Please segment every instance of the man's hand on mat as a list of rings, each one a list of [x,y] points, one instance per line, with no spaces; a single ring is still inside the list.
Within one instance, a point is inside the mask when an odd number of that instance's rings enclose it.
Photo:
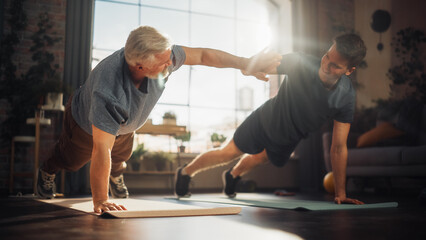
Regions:
[[[360,205],[364,204],[363,202],[356,199],[346,198],[339,197],[335,197],[334,201],[335,201],[336,204],[351,204]]]
[[[114,211],[127,210],[123,205],[119,205],[111,202],[109,202],[106,200],[101,200],[94,203],[94,212],[99,213],[107,211]]]

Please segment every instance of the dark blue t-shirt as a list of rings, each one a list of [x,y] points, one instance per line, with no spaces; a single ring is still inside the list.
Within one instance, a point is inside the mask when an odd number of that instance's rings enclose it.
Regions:
[[[320,59],[313,57],[297,53],[292,54],[284,55],[280,64],[277,69],[278,74],[284,74],[286,75],[277,95],[266,102],[256,110],[259,120],[268,139],[275,144],[282,145],[287,145],[298,141],[302,138],[307,137],[309,133],[319,129],[326,120],[330,118],[345,123],[352,123],[355,105],[355,91],[349,78],[345,75],[342,76],[333,90],[329,90],[324,87],[319,77],[318,72],[320,65]]]

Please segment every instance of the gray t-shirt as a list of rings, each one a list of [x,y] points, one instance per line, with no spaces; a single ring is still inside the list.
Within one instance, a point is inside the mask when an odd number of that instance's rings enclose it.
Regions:
[[[281,62],[277,69],[278,74],[285,74],[286,76],[277,95],[266,102],[260,107],[256,111],[266,135],[274,144],[285,145],[298,141],[302,138],[307,137],[309,133],[319,129],[326,120],[331,118],[344,123],[352,123],[355,105],[355,91],[349,78],[345,75],[342,76],[333,90],[327,90],[323,85],[319,77],[318,72],[320,65],[320,59],[296,53],[284,55]]]
[[[127,134],[135,131],[143,125],[163,92],[167,78],[163,80],[146,78],[139,89],[136,88],[131,79],[129,69],[124,57],[124,47],[106,58],[97,65],[90,74],[85,84],[78,89],[75,93],[72,100],[72,115],[78,125],[88,133],[92,135],[92,124],[98,128],[104,131],[117,136]],[[184,51],[181,46],[173,45],[171,55],[172,65],[168,67],[170,73],[177,70],[184,63],[186,56]]]

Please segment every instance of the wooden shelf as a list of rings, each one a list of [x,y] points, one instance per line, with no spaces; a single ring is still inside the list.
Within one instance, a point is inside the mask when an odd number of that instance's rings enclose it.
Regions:
[[[168,135],[172,136],[176,135],[185,134],[186,132],[186,126],[172,125],[154,125],[147,122],[140,129],[136,130],[136,134],[142,134],[161,135]]]
[[[39,118],[39,124],[42,125],[51,125],[51,119],[47,118]],[[29,118],[27,119],[26,120],[26,124],[31,125],[35,125],[36,123],[36,118]]]

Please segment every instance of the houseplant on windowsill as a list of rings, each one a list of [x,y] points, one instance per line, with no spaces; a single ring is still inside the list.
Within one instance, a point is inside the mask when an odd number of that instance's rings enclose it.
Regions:
[[[176,117],[175,113],[174,113],[170,111],[169,112],[165,112],[163,116],[163,125],[176,125]]]
[[[143,144],[139,144],[133,152],[128,162],[131,166],[132,170],[138,172],[140,169],[140,165],[143,160],[144,154],[148,151],[144,148],[144,144],[142,143]]]
[[[184,142],[189,142],[191,138],[191,132],[189,131],[181,135],[174,136],[178,143],[178,149],[180,153],[184,153],[185,151],[186,145],[185,147]]]
[[[220,135],[217,133],[213,133],[211,136],[211,141],[214,148],[219,147],[220,147],[223,142],[226,141],[226,137],[223,135],[222,134]]]
[[[169,153],[163,151],[159,151],[157,152],[149,152],[144,156],[144,160],[143,160],[145,167],[146,170],[151,170],[164,171],[167,163],[173,163],[175,159],[173,155]]]

